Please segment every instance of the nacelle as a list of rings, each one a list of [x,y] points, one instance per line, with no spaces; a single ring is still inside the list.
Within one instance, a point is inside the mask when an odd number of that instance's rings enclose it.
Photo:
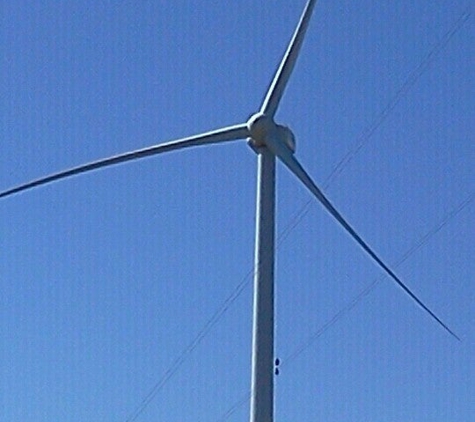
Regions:
[[[296,149],[296,142],[295,137],[293,133],[288,127],[281,125],[276,125],[278,130],[279,136],[286,146],[290,149],[292,153],[295,153]]]

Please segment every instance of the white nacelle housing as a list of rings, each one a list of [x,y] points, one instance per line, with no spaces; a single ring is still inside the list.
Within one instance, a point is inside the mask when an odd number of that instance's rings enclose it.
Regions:
[[[296,149],[296,144],[295,137],[293,133],[288,127],[280,125],[276,125],[279,131],[279,135],[285,144],[291,151],[293,153],[295,153]]]

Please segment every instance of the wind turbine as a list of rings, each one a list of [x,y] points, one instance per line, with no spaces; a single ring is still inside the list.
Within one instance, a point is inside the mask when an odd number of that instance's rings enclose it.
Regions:
[[[251,116],[247,122],[222,128],[209,132],[124,153],[82,165],[25,183],[0,193],[0,198],[5,198],[24,191],[76,175],[130,161],[190,147],[247,139],[249,144],[258,157],[254,290],[251,398],[250,422],[271,422],[273,418],[274,313],[274,284],[275,184],[275,166],[277,158],[301,181],[321,204],[386,274],[391,278],[424,310],[441,326],[455,338],[460,340],[454,332],[425,305],[398,277],[360,236],[332,204],[304,169],[295,156],[295,139],[290,129],[275,122],[274,118],[297,59],[317,0],[309,0],[306,5],[286,52],[268,89],[258,112]]]

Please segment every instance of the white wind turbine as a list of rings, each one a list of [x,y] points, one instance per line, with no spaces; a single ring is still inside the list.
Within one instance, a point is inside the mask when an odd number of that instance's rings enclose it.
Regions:
[[[322,205],[373,260],[424,310],[448,332],[460,341],[458,336],[419,299],[378,256],[342,216],[313,181],[295,157],[295,139],[289,128],[274,123],[274,117],[295,64],[317,0],[308,0],[292,39],[272,81],[259,111],[244,123],[226,127],[209,132],[145,148],[124,153],[79,166],[28,182],[0,193],[1,199],[36,187],[83,173],[138,159],[185,148],[246,139],[258,156],[254,290],[251,398],[250,422],[271,422],[273,418],[274,329],[274,297],[275,169],[276,156],[301,181]]]

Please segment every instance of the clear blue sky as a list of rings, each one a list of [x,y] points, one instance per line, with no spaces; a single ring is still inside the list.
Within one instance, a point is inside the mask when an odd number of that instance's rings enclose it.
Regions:
[[[374,249],[392,266],[412,250],[396,273],[462,338],[461,344],[448,335],[386,278],[348,312],[341,312],[382,273],[314,201],[298,224],[294,221],[311,196],[281,165],[278,169],[278,232],[293,227],[278,249],[276,354],[283,362],[276,386],[276,421],[470,422],[475,414],[475,324],[474,243],[475,23],[472,15],[439,51],[436,47],[470,5],[470,0],[319,1],[300,58],[277,115],[278,122],[291,126],[297,138],[297,156],[339,209]],[[252,270],[256,156],[243,141],[238,143],[173,153],[81,176],[0,201],[0,420],[11,422],[82,421],[125,422],[169,370],[174,372],[136,421],[218,421],[248,392],[250,378],[251,290],[246,275]],[[303,8],[305,0],[225,1],[53,1],[31,2],[20,0],[1,5],[0,128],[0,190],[65,168],[118,153],[245,121],[258,107]],[[191,353],[182,354],[240,284],[245,287]],[[224,420],[247,421],[247,403]],[[328,178],[347,154],[352,158],[328,184]],[[340,317],[324,332],[318,331],[340,312]],[[185,356],[180,368],[173,362]]]

